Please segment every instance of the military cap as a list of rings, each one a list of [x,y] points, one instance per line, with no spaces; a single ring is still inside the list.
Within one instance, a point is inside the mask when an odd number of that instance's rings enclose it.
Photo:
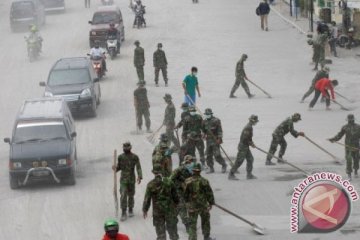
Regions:
[[[355,118],[353,114],[348,114],[347,119],[348,121],[352,121],[356,119]]]
[[[140,43],[137,39],[134,43],[135,45],[139,45]]]
[[[171,100],[172,98],[173,97],[169,94],[165,94],[164,98],[163,96],[164,100]]]
[[[128,150],[132,148],[131,144],[128,140],[127,142],[123,143],[123,149]]]
[[[211,108],[207,108],[206,110],[205,108],[205,115],[212,115],[213,113]]]
[[[301,115],[298,113],[294,113],[292,117],[292,119],[302,120],[301,119]]]
[[[202,170],[201,165],[200,163],[196,163],[192,170],[197,172],[201,172],[201,168]]]
[[[159,44],[156,46],[161,47],[163,46],[162,43],[157,43]]]

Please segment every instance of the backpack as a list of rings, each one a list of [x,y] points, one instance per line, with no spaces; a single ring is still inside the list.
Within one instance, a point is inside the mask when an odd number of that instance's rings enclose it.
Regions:
[[[260,14],[260,9],[259,5],[256,9],[256,15],[259,16]]]

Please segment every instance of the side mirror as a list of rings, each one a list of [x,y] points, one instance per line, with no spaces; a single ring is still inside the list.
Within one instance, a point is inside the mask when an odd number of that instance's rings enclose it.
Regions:
[[[93,82],[99,82],[99,78],[97,77],[93,79]]]
[[[71,133],[70,137],[71,135],[71,138],[74,138],[78,135],[76,134],[78,133],[75,132]]]
[[[88,21],[89,24],[93,24],[92,21]]]
[[[5,143],[9,143],[10,145],[10,138],[5,138],[3,139]]]
[[[44,82],[39,82],[39,86],[44,87],[46,86],[46,83]]]

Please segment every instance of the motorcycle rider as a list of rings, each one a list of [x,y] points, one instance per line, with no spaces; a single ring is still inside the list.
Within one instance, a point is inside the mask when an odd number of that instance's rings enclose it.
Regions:
[[[105,240],[129,240],[129,238],[127,235],[119,233],[119,225],[117,221],[115,220],[107,220],[104,225],[105,234],[102,239]]]
[[[135,17],[133,25],[133,27],[135,27],[137,15],[139,14],[140,16],[140,18],[142,22],[142,24],[146,25],[145,18],[144,19],[145,10],[145,6],[143,6],[141,0],[137,0],[135,6],[133,8],[135,13]]]
[[[94,46],[90,51],[90,58],[92,59],[96,57],[101,57],[102,59],[102,67],[104,70],[104,75],[107,70],[106,63],[105,58],[106,60],[105,51],[102,47],[101,49],[100,45],[98,41],[96,42],[95,42]]]
[[[117,52],[119,55],[120,51],[120,33],[117,28],[116,28],[114,23],[110,23],[109,25],[110,27],[108,31],[108,38],[112,37],[116,37],[117,41]]]
[[[29,40],[32,39],[36,41],[36,44],[39,52],[43,51],[42,50],[42,44],[43,38],[41,37],[37,27],[35,26],[37,25],[30,25],[30,34],[28,38]]]

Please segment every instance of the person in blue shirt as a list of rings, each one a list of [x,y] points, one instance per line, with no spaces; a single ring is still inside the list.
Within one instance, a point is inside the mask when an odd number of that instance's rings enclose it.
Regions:
[[[197,76],[198,69],[196,67],[192,67],[191,70],[191,74],[187,75],[183,81],[182,85],[184,90],[185,98],[185,102],[190,106],[194,105],[196,102],[196,90],[197,92],[199,97],[201,97],[200,89],[199,86]]]

